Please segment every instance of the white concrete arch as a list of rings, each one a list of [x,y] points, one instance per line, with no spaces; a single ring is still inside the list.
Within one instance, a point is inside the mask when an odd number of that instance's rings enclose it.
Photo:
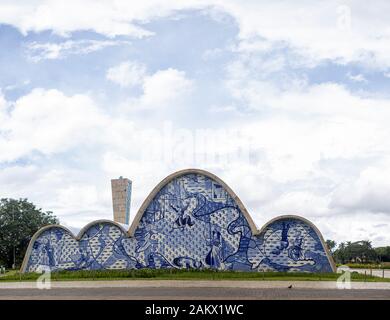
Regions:
[[[94,225],[101,223],[111,224],[117,226],[123,233],[129,237],[133,237],[141,219],[145,211],[159,191],[165,186],[176,178],[189,174],[198,174],[208,177],[221,185],[232,198],[238,206],[248,223],[253,235],[257,236],[264,232],[269,225],[279,220],[288,219],[296,219],[310,226],[316,233],[319,238],[324,249],[333,271],[336,272],[336,267],[332,257],[321,233],[313,223],[305,218],[297,215],[282,215],[274,218],[269,221],[260,229],[258,229],[247,210],[238,196],[234,192],[225,182],[215,175],[207,171],[199,169],[184,169],[171,174],[162,180],[150,193],[144,201],[138,211],[129,229],[127,230],[120,224],[111,220],[97,220],[91,222],[81,229],[79,233],[75,236],[69,229],[60,225],[49,225],[44,227],[37,231],[31,239],[22,264],[21,271],[25,273],[32,249],[34,243],[39,236],[45,231],[52,228],[61,228],[71,235],[76,241],[80,240],[85,232]]]
[[[85,232],[93,226],[102,223],[107,224],[111,224],[119,228],[125,235],[127,232],[122,225],[114,221],[105,219],[96,220],[91,222],[86,225],[79,231],[77,235],[76,235],[68,228],[61,225],[56,224],[48,225],[39,229],[33,236],[30,241],[24,257],[20,271],[23,273],[25,272],[27,267],[28,261],[30,257],[33,245],[37,238],[44,232],[51,229],[59,228],[65,231],[73,238],[77,241],[81,239]]]
[[[166,185],[175,179],[181,176],[189,174],[198,174],[206,176],[220,184],[228,193],[232,197],[239,207],[239,208],[248,222],[252,232],[255,236],[259,231],[247,210],[238,196],[234,192],[225,182],[215,175],[207,171],[199,169],[185,169],[183,170],[177,171],[171,174],[165,178],[152,190],[148,196],[144,201],[138,211],[129,229],[128,234],[130,237],[133,236],[136,229],[145,211],[152,201],[158,192]]]
[[[293,219],[298,220],[306,224],[313,229],[319,238],[324,249],[328,259],[331,265],[333,272],[336,272],[336,266],[334,261],[323,237],[321,233],[317,227],[309,220],[303,217],[296,215],[280,215],[270,220],[264,224],[260,230],[259,229],[258,235],[260,235],[264,232],[265,232],[268,226],[277,221],[289,219]]]

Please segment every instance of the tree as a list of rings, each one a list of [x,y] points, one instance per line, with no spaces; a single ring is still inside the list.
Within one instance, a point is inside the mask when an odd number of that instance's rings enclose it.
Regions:
[[[338,247],[335,251],[333,255],[336,261],[336,262],[344,264],[346,259],[345,258],[345,252],[346,244],[343,242],[341,242]]]
[[[352,242],[348,241],[347,243],[340,243],[339,247],[334,253],[335,260],[339,263],[351,263],[349,262],[362,263],[374,262],[378,261],[378,255],[376,251],[372,247],[371,241],[363,240],[362,241]]]
[[[0,200],[0,264],[4,264],[8,267],[15,266],[13,267],[20,266],[27,248],[29,242],[33,235],[42,227],[46,225],[59,223],[58,219],[53,215],[51,211],[44,212],[26,199],[7,199],[5,198]]]
[[[390,246],[385,246],[387,247],[381,247],[375,248],[376,254],[377,252],[378,257],[381,262],[390,262]]]
[[[334,240],[328,240],[330,239],[326,240],[326,244],[330,252],[333,254],[334,250],[335,249],[337,244]]]

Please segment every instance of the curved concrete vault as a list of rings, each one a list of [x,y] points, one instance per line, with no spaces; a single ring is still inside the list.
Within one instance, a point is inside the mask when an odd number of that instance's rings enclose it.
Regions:
[[[22,272],[36,271],[39,266],[48,267],[53,270],[169,268],[209,268],[221,270],[272,271],[335,272],[335,266],[321,234],[317,228],[308,220],[294,215],[288,215],[276,217],[258,229],[241,201],[228,185],[216,176],[206,171],[197,169],[187,169],[170,174],[156,186],[142,204],[129,229],[125,230],[123,226],[110,220],[98,220],[90,223],[81,230],[77,236],[65,227],[58,225],[47,226],[39,230],[30,241],[22,267]]]

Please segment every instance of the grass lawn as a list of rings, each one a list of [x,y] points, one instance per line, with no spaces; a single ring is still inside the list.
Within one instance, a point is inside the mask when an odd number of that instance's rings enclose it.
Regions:
[[[7,270],[5,274],[1,273],[0,275],[0,279],[2,277],[7,277],[19,274],[19,271],[17,270]]]
[[[93,280],[124,280],[139,279],[173,280],[246,280],[261,281],[265,280],[312,281],[334,281],[341,275],[334,273],[321,273],[317,274],[303,273],[264,272],[248,272],[226,271],[200,270],[170,269],[161,269],[159,270],[145,269],[139,270],[92,270],[66,271],[52,272],[51,277],[52,281]],[[10,272],[0,278],[0,282],[5,281],[34,281],[41,275],[36,273],[29,273],[21,274],[18,272]],[[351,273],[351,277],[352,281],[385,282],[390,282],[390,279],[383,278],[355,273]]]
[[[360,269],[390,269],[390,263],[388,262],[384,262],[380,264],[367,264],[351,263],[345,264],[351,268]],[[342,264],[337,264],[337,266],[340,266]]]

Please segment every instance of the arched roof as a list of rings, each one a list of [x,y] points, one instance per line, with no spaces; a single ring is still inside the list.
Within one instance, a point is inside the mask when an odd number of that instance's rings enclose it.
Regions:
[[[136,229],[145,211],[159,191],[166,185],[175,179],[184,175],[191,174],[198,174],[203,175],[210,178],[220,184],[224,188],[237,204],[246,219],[247,220],[253,234],[256,235],[259,231],[244,205],[237,195],[234,192],[225,182],[215,175],[207,171],[198,169],[186,169],[178,171],[171,174],[165,178],[152,190],[148,196],[144,201],[135,216],[128,232],[128,236],[133,236]]]
[[[31,239],[22,264],[21,272],[25,272],[32,248],[33,245],[36,239],[45,231],[52,228],[61,228],[67,232],[76,240],[80,240],[85,232],[94,225],[101,223],[108,223],[116,226],[125,234],[129,237],[133,237],[141,219],[145,211],[159,191],[165,186],[176,178],[189,174],[199,174],[210,178],[220,184],[228,193],[239,207],[250,227],[253,235],[259,235],[266,230],[267,227],[278,220],[289,219],[296,219],[310,226],[315,232],[319,238],[334,272],[336,271],[336,267],[332,257],[321,233],[313,223],[305,218],[297,215],[283,215],[275,217],[269,221],[260,229],[257,228],[249,213],[238,196],[234,192],[225,182],[215,175],[205,170],[191,168],[178,171],[171,174],[162,180],[150,193],[144,201],[138,211],[129,229],[125,231],[124,226],[114,221],[102,219],[90,222],[84,227],[80,231],[76,236],[66,227],[59,225],[49,225],[44,227],[37,231]]]
[[[96,220],[91,222],[86,225],[79,231],[77,235],[76,235],[68,228],[58,224],[54,224],[45,226],[39,229],[33,236],[30,241],[23,260],[21,268],[21,272],[25,272],[32,249],[34,243],[38,238],[41,234],[48,230],[57,228],[61,229],[65,231],[77,241],[79,241],[87,230],[94,226],[94,225],[103,223],[106,224],[111,224],[117,226],[125,235],[127,232],[121,224],[111,220],[103,219],[99,219],[101,220]]]
[[[336,271],[336,266],[324,239],[321,233],[317,227],[309,220],[303,217],[296,215],[280,215],[270,220],[262,226],[258,233],[259,235],[264,232],[267,228],[269,226],[275,222],[277,221],[289,219],[293,219],[298,220],[306,224],[313,229],[319,238],[324,249],[328,259],[334,272]]]

